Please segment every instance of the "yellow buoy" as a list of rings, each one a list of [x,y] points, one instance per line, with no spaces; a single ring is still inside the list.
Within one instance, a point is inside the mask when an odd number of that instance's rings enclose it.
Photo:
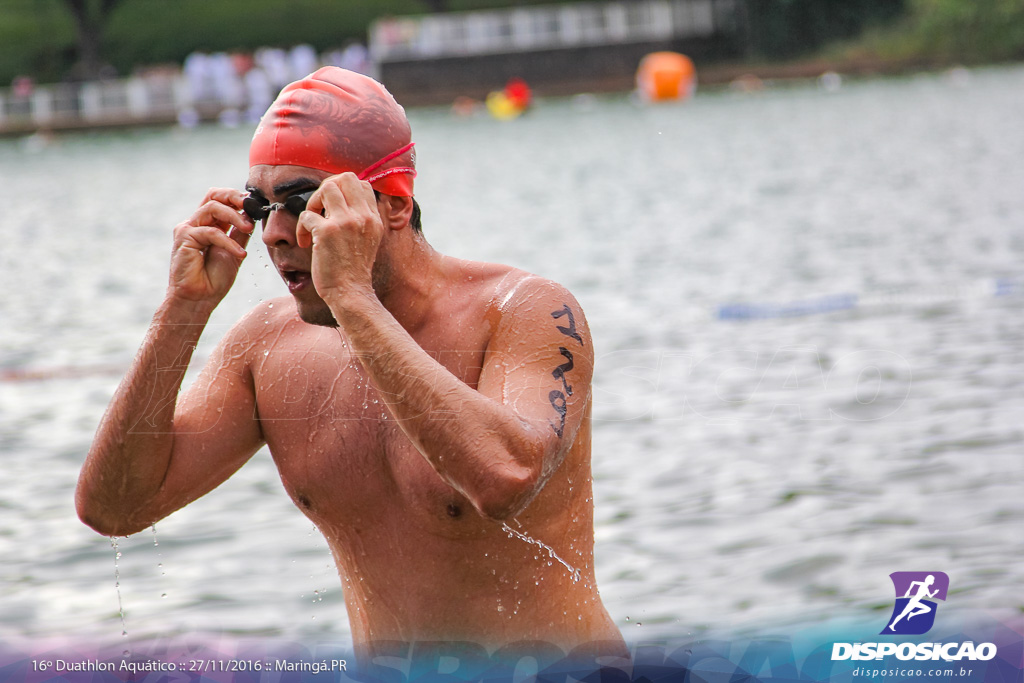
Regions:
[[[520,78],[511,78],[503,90],[491,92],[486,99],[485,104],[490,113],[497,119],[506,120],[517,117],[529,108],[532,103],[532,92],[526,82]]]
[[[508,120],[518,117],[523,111],[519,106],[502,91],[494,91],[489,94],[485,100],[485,104],[488,110],[493,117],[500,120]]]
[[[637,90],[641,97],[648,101],[661,101],[684,100],[691,96],[696,88],[696,70],[692,60],[686,56],[678,53],[668,51],[651,53],[645,56],[641,61],[636,74]]]

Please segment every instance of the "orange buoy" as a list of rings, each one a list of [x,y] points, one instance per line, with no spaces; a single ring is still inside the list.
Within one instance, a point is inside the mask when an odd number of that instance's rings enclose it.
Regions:
[[[636,74],[637,90],[641,97],[648,101],[661,101],[684,100],[691,96],[696,88],[696,69],[691,59],[679,53],[665,51],[647,54],[641,61]]]

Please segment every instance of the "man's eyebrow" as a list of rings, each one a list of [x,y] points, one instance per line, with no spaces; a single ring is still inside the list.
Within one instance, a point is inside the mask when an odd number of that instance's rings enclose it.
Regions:
[[[319,179],[308,177],[300,177],[272,187],[273,196],[287,196],[295,193],[300,190],[315,189],[322,183]],[[247,184],[245,189],[249,194],[257,196],[261,198],[266,198],[261,190],[251,184]]]
[[[315,189],[322,183],[319,179],[307,177],[300,177],[273,187],[273,191],[276,196],[290,195],[300,190]]]

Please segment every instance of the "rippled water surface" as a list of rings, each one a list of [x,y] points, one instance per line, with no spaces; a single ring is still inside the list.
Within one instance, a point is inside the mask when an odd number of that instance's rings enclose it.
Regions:
[[[1024,608],[1024,467],[1024,279],[1024,69],[972,71],[968,79],[936,76],[852,83],[828,93],[811,84],[748,95],[703,92],[685,106],[641,108],[624,98],[548,101],[520,120],[456,119],[444,111],[411,111],[421,173],[417,187],[428,238],[439,250],[462,257],[506,262],[560,281],[574,290],[588,315],[598,347],[594,457],[598,579],[609,611],[631,639],[736,631],[837,616],[881,616],[891,607],[890,571],[946,571],[959,609]],[[68,136],[48,145],[0,140],[0,632],[0,638],[120,639],[119,590],[128,639],[194,633],[345,639],[348,633],[341,590],[324,542],[288,499],[264,451],[221,488],[142,534],[119,541],[118,586],[112,544],[77,522],[71,501],[77,473],[100,416],[163,293],[171,227],[189,214],[208,186],[244,183],[249,130],[208,129]],[[258,246],[212,323],[198,357],[244,310],[285,290]],[[722,320],[718,307],[736,302],[769,317]],[[799,316],[834,295],[848,295],[841,310]]]

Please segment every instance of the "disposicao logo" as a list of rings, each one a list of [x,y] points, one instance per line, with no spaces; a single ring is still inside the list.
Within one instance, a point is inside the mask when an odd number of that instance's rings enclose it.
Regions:
[[[896,600],[892,613],[880,635],[922,635],[931,629],[935,621],[937,606],[936,600],[945,601],[949,586],[949,577],[943,572],[932,571],[928,572],[895,572],[889,575],[895,588]],[[879,660],[889,656],[895,656],[900,660],[988,661],[996,656],[997,648],[992,642],[975,645],[972,641],[962,642],[928,642],[918,643],[908,642],[834,643],[831,660]]]
[[[920,635],[929,631],[934,623],[937,607],[935,600],[945,601],[949,586],[949,577],[943,572],[933,571],[929,572],[895,572],[889,575],[895,588],[896,598],[895,605],[886,627],[879,633],[883,635]]]

